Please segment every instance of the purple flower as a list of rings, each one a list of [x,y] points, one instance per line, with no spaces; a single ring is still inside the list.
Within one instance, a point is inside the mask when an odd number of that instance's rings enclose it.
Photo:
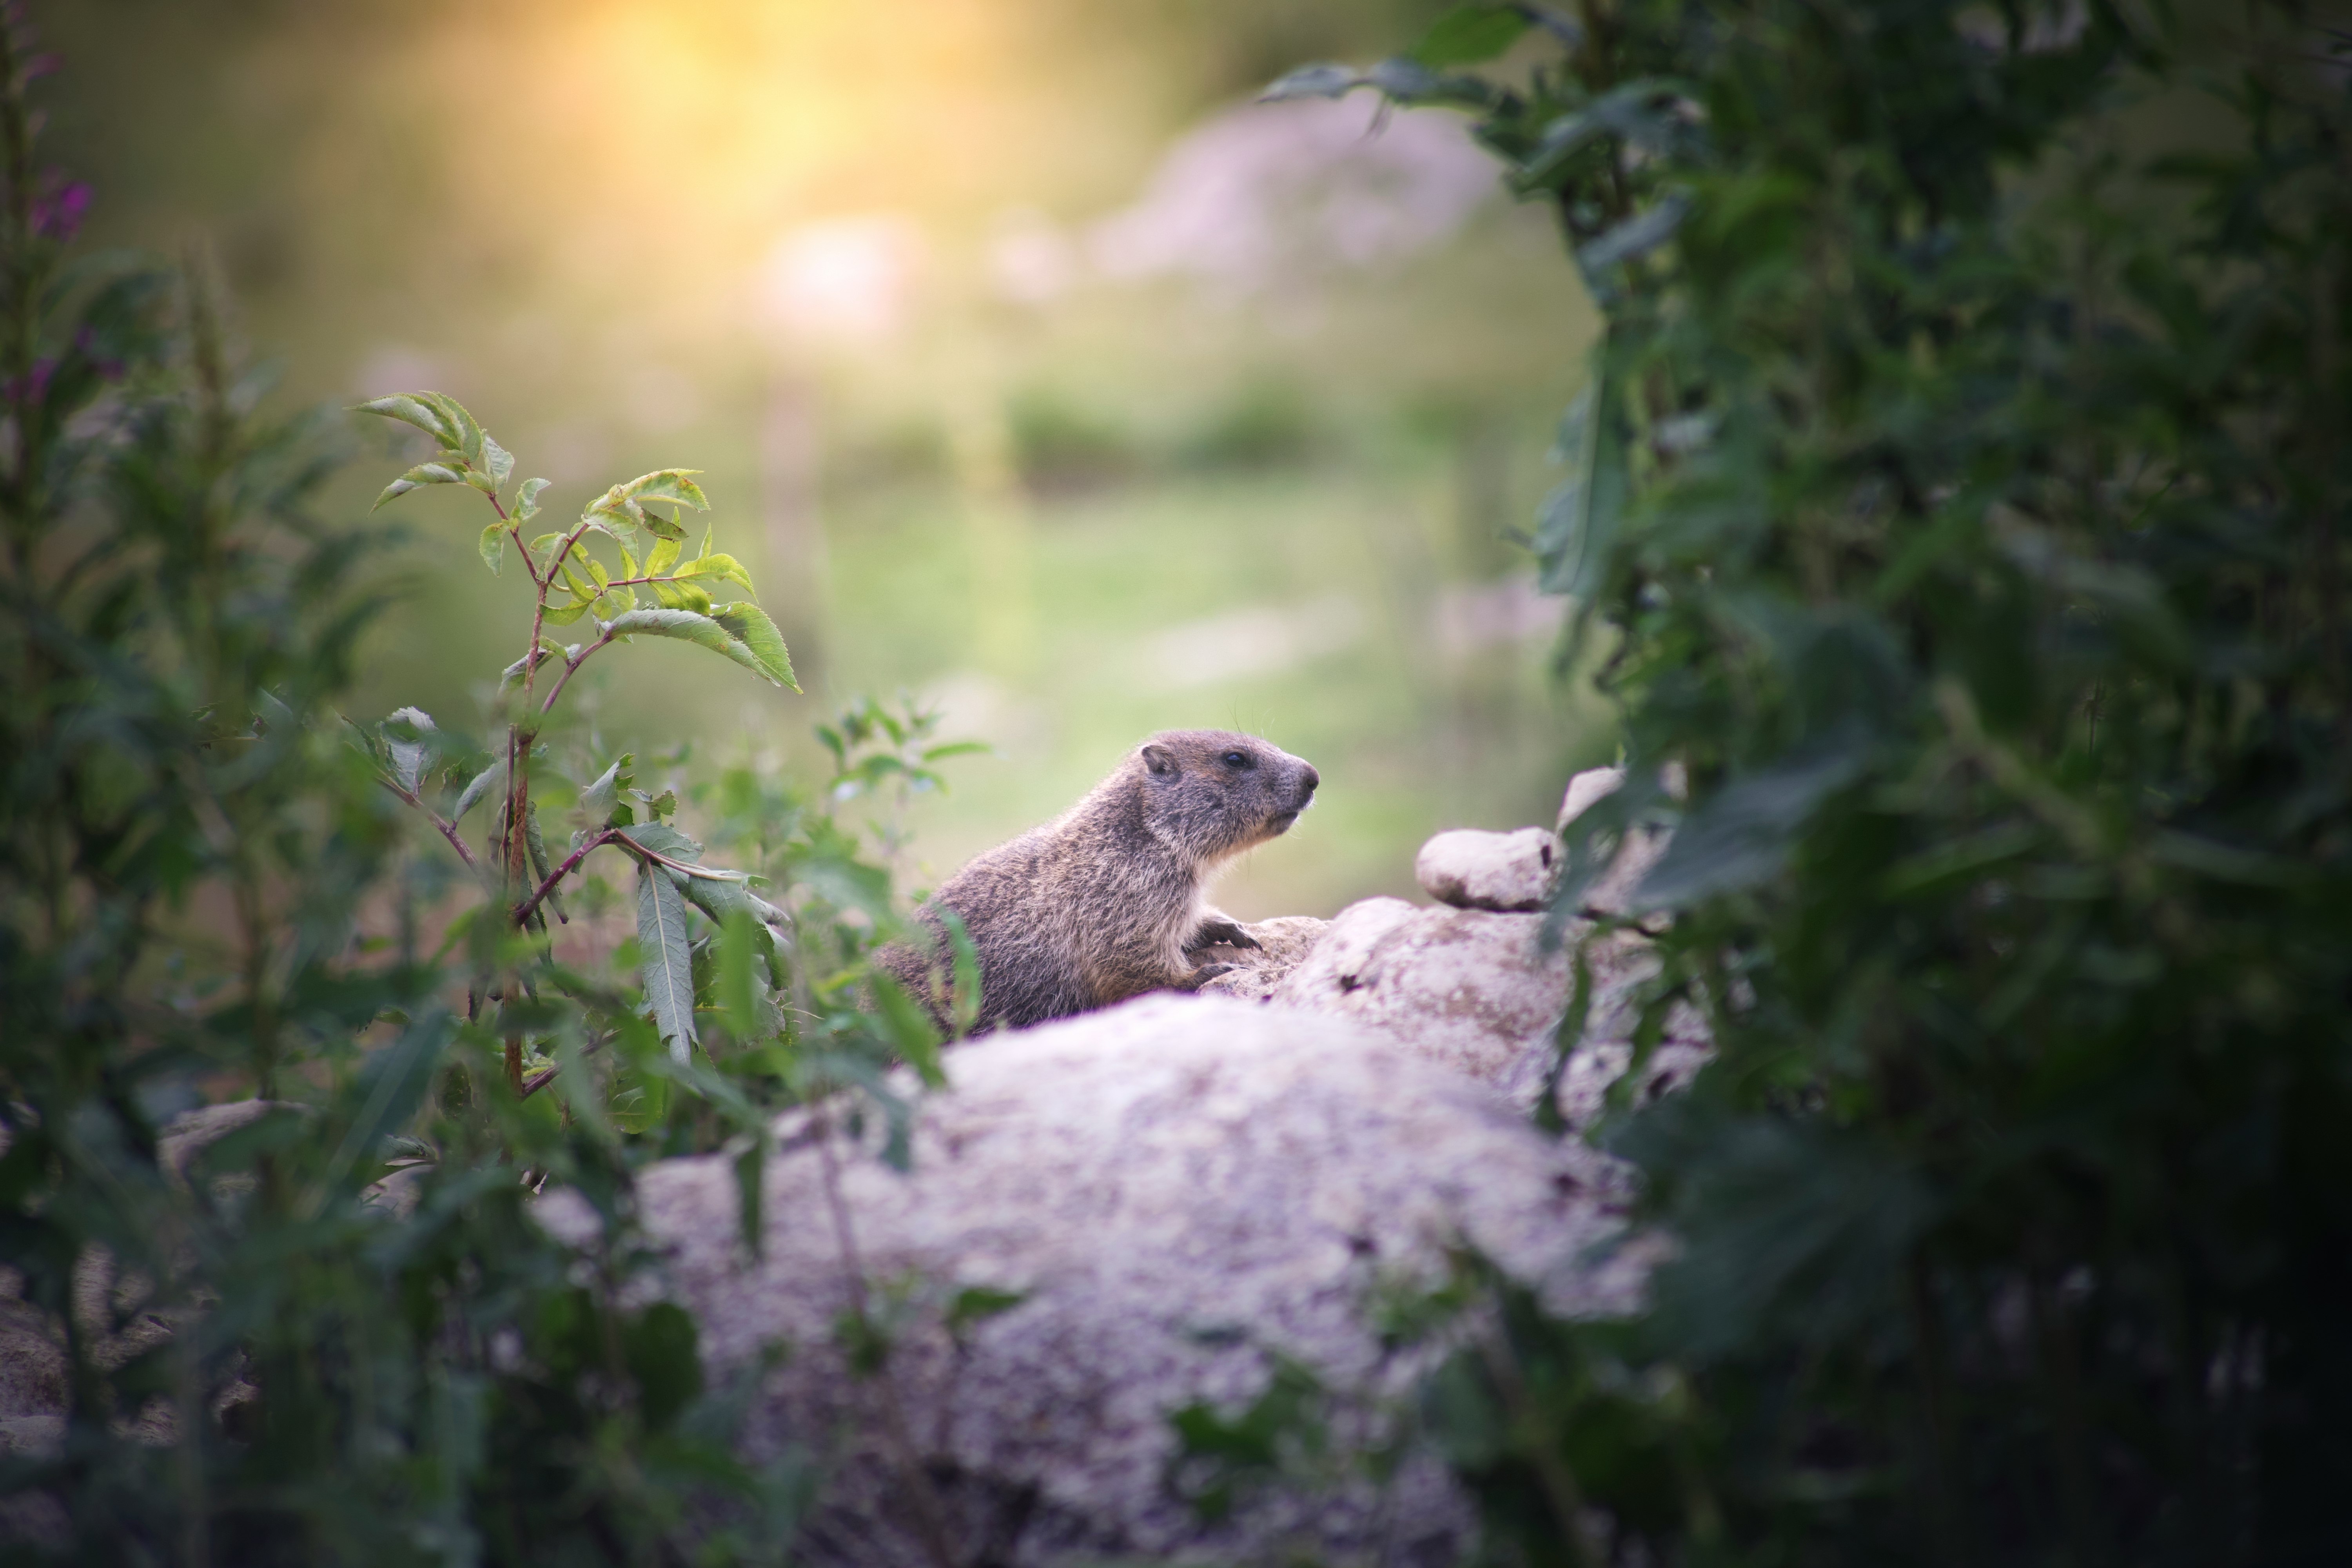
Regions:
[[[44,396],[56,366],[55,359],[45,357],[36,361],[27,377],[11,377],[0,384],[0,398],[11,404],[37,402]]]
[[[61,242],[69,241],[78,231],[90,201],[90,187],[84,181],[56,184],[53,180],[44,182],[44,189],[33,203],[31,217],[34,233]]]

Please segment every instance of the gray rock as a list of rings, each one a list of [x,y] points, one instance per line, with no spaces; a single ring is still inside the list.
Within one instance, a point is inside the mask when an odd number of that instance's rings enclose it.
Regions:
[[[1546,909],[1558,882],[1563,858],[1559,842],[1550,830],[1529,826],[1507,833],[1465,829],[1440,833],[1426,841],[1416,858],[1415,874],[1420,886],[1438,901],[1456,908],[1500,911],[1533,911]]]
[[[1247,1493],[1225,1524],[1208,1527],[1168,1486],[1178,1450],[1168,1415],[1195,1400],[1234,1413],[1265,1388],[1275,1355],[1295,1359],[1343,1395],[1342,1449],[1371,1442],[1381,1397],[1404,1389],[1421,1363],[1381,1346],[1362,1309],[1378,1283],[1442,1279],[1447,1247],[1468,1241],[1566,1311],[1621,1310],[1634,1300],[1646,1261],[1629,1248],[1603,1265],[1580,1256],[1618,1226],[1611,1197],[1588,1184],[1577,1145],[1546,1140],[1490,1090],[1349,1021],[1213,996],[1153,995],[1107,1012],[971,1043],[949,1058],[953,1089],[923,1101],[903,1176],[804,1114],[784,1119],[765,1184],[765,1256],[751,1264],[737,1248],[735,1175],[726,1158],[667,1161],[645,1173],[645,1223],[667,1251],[668,1287],[699,1319],[707,1357],[719,1369],[749,1367],[771,1342],[793,1347],[768,1379],[748,1442],[756,1456],[798,1443],[828,1461],[826,1489],[803,1546],[812,1560],[875,1568],[925,1563],[918,1522],[926,1491],[950,1540],[994,1542],[997,1563],[1076,1563],[1115,1555],[1217,1562],[1444,1563],[1459,1556],[1469,1514],[1433,1457],[1417,1455],[1382,1494],[1344,1470],[1332,1486]],[[868,1310],[894,1324],[887,1377],[853,1380],[835,1331],[862,1275]],[[950,1333],[946,1320],[957,1292],[975,1286],[1020,1295],[1019,1305]],[[584,1206],[551,1199],[542,1209],[558,1230],[583,1223]]]

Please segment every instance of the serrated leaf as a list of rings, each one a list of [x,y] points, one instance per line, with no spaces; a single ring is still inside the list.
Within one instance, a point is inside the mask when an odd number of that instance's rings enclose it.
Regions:
[[[667,606],[707,616],[712,614],[712,601],[709,593],[695,584],[671,579],[662,579],[648,585],[659,602]]]
[[[485,468],[485,432],[468,410],[448,395],[436,392],[415,394],[417,400],[436,408],[448,420],[457,438],[448,444],[459,451],[469,465],[478,469]]]
[[[415,466],[387,486],[377,497],[370,510],[377,510],[401,495],[427,485],[467,483],[467,472],[444,461],[436,460]]]
[[[768,657],[757,651],[719,618],[682,609],[655,608],[628,611],[604,625],[608,636],[653,635],[693,642],[730,658],[770,680],[799,689],[791,679],[789,660],[782,658],[782,642],[769,621],[764,634],[774,638],[773,656],[781,661],[781,676]],[[740,616],[734,623],[754,636],[761,635],[758,626]],[[742,606],[730,606],[727,614],[731,616]]]
[[[656,541],[646,558],[643,575],[655,576],[668,573],[677,561],[681,547],[681,541],[677,538],[664,538]]]
[[[517,489],[512,517],[516,524],[529,521],[538,514],[540,508],[539,497],[551,482],[544,478],[534,478],[524,481]]]
[[[461,450],[461,435],[458,427],[437,407],[425,400],[439,395],[433,394],[394,395],[357,405],[354,411],[366,412],[406,423],[425,432],[444,447]]]
[[[593,599],[575,599],[562,605],[551,605],[542,616],[543,624],[549,626],[566,626],[577,621],[592,607]]]
[[[689,476],[702,471],[696,469],[668,468],[643,475],[618,488],[625,496],[640,504],[657,503],[681,508],[689,507],[697,510],[709,510],[709,505],[705,496]]]
[[[484,466],[492,482],[493,489],[502,488],[514,468],[514,457],[485,433],[482,439],[484,457]]]
[[[772,618],[755,605],[740,601],[717,611],[713,618],[753,655],[762,674],[779,685],[799,692],[786,646]]]
[[[478,545],[478,552],[488,567],[497,575],[501,570],[508,525],[502,522],[494,521],[485,526],[480,535]]]
[[[690,1061],[692,1047],[697,1043],[690,946],[687,933],[685,900],[676,883],[651,862],[641,861],[638,869],[637,932],[642,957],[641,978],[656,1027],[676,1061]]]
[[[747,571],[732,555],[706,553],[687,563],[677,574],[680,576],[714,579],[736,583],[749,592],[755,591]]]

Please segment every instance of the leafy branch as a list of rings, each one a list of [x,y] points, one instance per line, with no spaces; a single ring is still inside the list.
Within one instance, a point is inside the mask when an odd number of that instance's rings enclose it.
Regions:
[[[776,687],[798,690],[787,648],[773,621],[750,597],[752,579],[736,557],[714,551],[709,529],[694,556],[684,558],[684,513],[710,510],[691,469],[663,468],[613,486],[587,504],[570,526],[525,538],[525,527],[538,519],[550,480],[530,478],[509,489],[516,460],[456,398],[431,391],[378,397],[358,410],[408,425],[432,438],[437,450],[388,484],[375,500],[378,509],[412,491],[442,484],[478,491],[495,515],[478,536],[477,553],[495,575],[511,545],[533,587],[526,652],[502,676],[499,692],[518,704],[506,727],[502,759],[477,772],[446,816],[422,793],[427,763],[444,742],[428,715],[404,709],[364,740],[385,787],[428,819],[472,869],[484,871],[457,832],[457,820],[494,785],[500,795],[490,837],[490,872],[506,923],[519,933],[544,928],[543,905],[563,919],[559,892],[596,847],[621,846],[638,863],[641,886],[639,932],[646,992],[657,1026],[681,1060],[697,1042],[680,896],[671,876],[705,883],[739,881],[742,875],[703,866],[679,847],[691,843],[659,818],[642,826],[613,793],[620,764],[604,780],[606,818],[582,830],[565,858],[551,866],[530,790],[536,738],[574,675],[599,651],[640,635],[688,642],[719,654]],[[510,1090],[522,1093],[529,1035],[515,1027],[506,1035],[505,1070]],[[547,633],[586,618],[597,631],[585,645],[559,645]],[[562,668],[541,698],[535,687],[540,668],[553,660]],[[510,968],[501,995],[529,994],[523,975]],[[611,567],[589,548],[592,535],[606,542],[618,559]],[[745,595],[720,604],[714,596],[732,589]]]

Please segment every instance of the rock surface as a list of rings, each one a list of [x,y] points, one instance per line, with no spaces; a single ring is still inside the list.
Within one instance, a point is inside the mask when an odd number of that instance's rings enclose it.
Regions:
[[[1504,833],[1464,829],[1440,833],[1425,842],[1415,861],[1416,879],[1422,888],[1440,902],[1458,909],[1528,912],[1547,909],[1559,879],[1563,859],[1558,839],[1550,831],[1537,826]]]
[[[706,1356],[719,1367],[748,1367],[771,1342],[793,1347],[755,1412],[752,1448],[809,1445],[831,1462],[826,1492],[804,1546],[813,1560],[872,1568],[925,1562],[909,1501],[908,1460],[924,1471],[950,1539],[995,1543],[991,1562],[1045,1565],[1129,1555],[1192,1561],[1454,1562],[1468,1516],[1459,1494],[1426,1455],[1409,1464],[1382,1497],[1358,1480],[1328,1491],[1248,1494],[1224,1526],[1207,1528],[1167,1484],[1177,1450],[1168,1415],[1198,1399],[1234,1414],[1264,1388],[1276,1353],[1311,1366],[1328,1387],[1367,1394],[1398,1392],[1415,1369],[1381,1347],[1362,1310],[1376,1282],[1440,1279],[1448,1247],[1472,1243],[1565,1311],[1622,1310],[1635,1299],[1643,1261],[1629,1251],[1602,1266],[1579,1256],[1617,1225],[1582,1145],[1546,1140],[1491,1090],[1353,1021],[1223,998],[1156,995],[1100,1014],[971,1043],[949,1057],[952,1090],[923,1101],[905,1176],[798,1116],[779,1124],[783,1151],[768,1165],[764,1258],[750,1265],[738,1254],[733,1167],[723,1158],[669,1161],[646,1173],[641,1201],[648,1230],[667,1249],[670,1287],[701,1321]],[[887,1384],[848,1378],[835,1327],[852,1301],[831,1185],[876,1310],[898,1324]],[[972,1286],[1020,1295],[1019,1305],[950,1333],[947,1305]],[[907,1447],[888,1440],[884,1397],[898,1401]],[[549,1205],[559,1229],[586,1211]]]
[[[1204,982],[1201,988],[1202,994],[1228,995],[1249,1001],[1265,1001],[1285,975],[1305,959],[1328,929],[1330,921],[1304,916],[1278,918],[1241,927],[1258,945],[1250,949],[1220,943],[1203,950],[1196,956],[1201,963],[1222,963],[1233,966],[1231,971]]]

